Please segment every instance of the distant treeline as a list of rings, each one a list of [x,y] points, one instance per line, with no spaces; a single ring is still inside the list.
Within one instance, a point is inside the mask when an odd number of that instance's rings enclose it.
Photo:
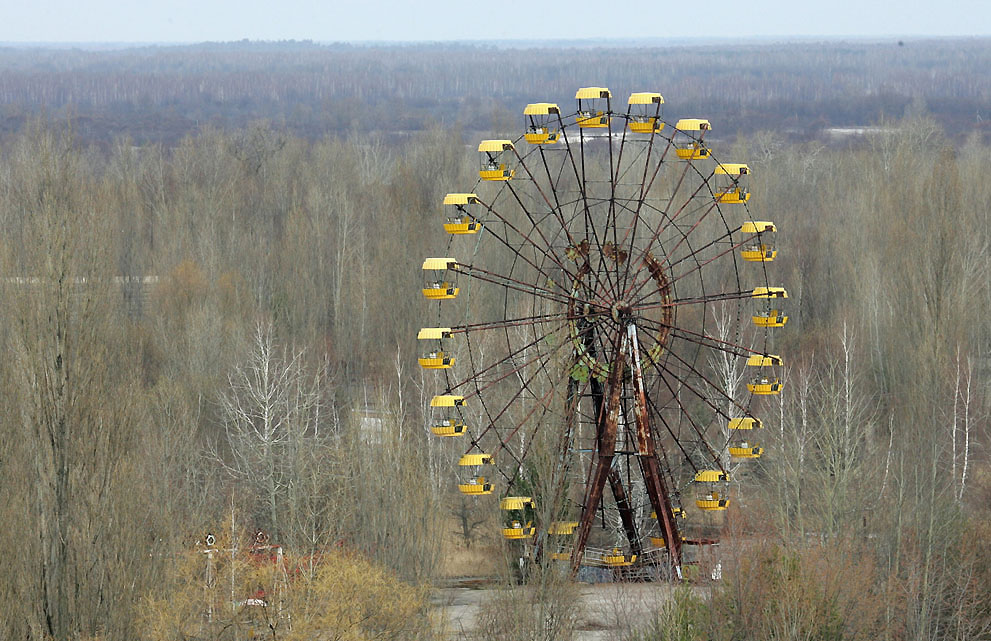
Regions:
[[[809,42],[785,44],[745,44],[636,48],[498,48],[491,46],[447,45],[366,46],[320,45],[304,42],[211,44],[107,50],[0,48],[0,134],[16,133],[34,113],[61,119],[72,117],[77,138],[102,145],[123,134],[138,143],[159,142],[169,145],[206,125],[235,129],[260,118],[308,139],[364,131],[413,132],[439,124],[473,131],[516,130],[519,112],[526,103],[547,100],[570,106],[576,87],[600,84],[613,88],[617,109],[623,109],[629,91],[658,90],[667,98],[667,117],[709,117],[719,138],[763,129],[779,131],[792,140],[815,139],[827,127],[862,126],[902,117],[907,110],[926,108],[952,138],[962,139],[975,130],[986,136],[991,130],[991,39],[894,42]]]

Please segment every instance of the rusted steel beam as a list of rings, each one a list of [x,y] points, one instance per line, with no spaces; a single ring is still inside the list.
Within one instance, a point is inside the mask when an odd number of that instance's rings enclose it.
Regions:
[[[638,456],[648,495],[665,536],[670,563],[675,576],[681,579],[681,540],[671,505],[668,490],[661,474],[649,418],[639,351],[639,346],[636,325],[632,323],[627,326],[627,338],[630,345],[632,370],[631,374],[634,390],[634,411],[636,424]]]
[[[598,438],[596,467],[587,490],[576,536],[571,562],[571,574],[576,574],[581,563],[596,511],[602,499],[603,490],[612,465],[617,437],[617,429],[620,411],[620,400],[622,389],[622,378],[625,366],[625,359],[628,343],[625,335],[621,335],[619,348],[615,359],[612,363],[606,386],[608,398],[597,419],[600,438]]]

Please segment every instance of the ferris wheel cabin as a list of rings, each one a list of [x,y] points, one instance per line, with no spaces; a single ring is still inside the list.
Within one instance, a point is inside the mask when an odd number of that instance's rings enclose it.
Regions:
[[[661,131],[664,126],[661,116],[661,111],[664,100],[660,93],[644,92],[631,93],[628,102],[628,127],[631,132],[649,134]]]
[[[715,201],[723,204],[737,204],[747,202],[751,196],[747,182],[750,170],[747,164],[733,163],[731,164],[718,164],[714,172],[716,179],[716,189],[713,194]]]
[[[480,206],[477,195],[473,193],[449,193],[444,197],[443,204],[448,213],[447,222],[443,224],[445,231],[450,234],[475,234],[482,228],[477,215],[477,210]]]
[[[577,123],[581,128],[606,128],[609,124],[609,120],[611,93],[606,87],[585,87],[578,90],[575,95],[578,105],[578,110],[576,115]]]
[[[784,304],[788,297],[787,291],[782,287],[757,287],[753,291],[751,296],[754,302],[752,321],[755,326],[777,328],[782,327],[788,322],[788,317],[783,310]]]
[[[511,168],[510,164],[515,157],[515,148],[511,140],[482,140],[477,148],[480,155],[480,164],[479,175],[483,180],[492,181],[506,181],[512,179],[515,174],[515,170]]]
[[[458,262],[452,258],[426,258],[422,265],[424,276],[424,284],[422,290],[423,295],[429,300],[447,300],[456,298],[460,291],[456,283],[456,277],[458,269]]]
[[[748,262],[772,262],[777,254],[774,238],[776,227],[774,223],[769,221],[748,221],[743,223],[740,230],[743,235],[754,236],[749,242],[745,242],[741,249],[741,257]]]
[[[708,120],[702,119],[681,119],[675,124],[676,134],[674,145],[677,157],[683,160],[696,160],[710,157],[711,151],[704,144],[702,140],[705,132],[711,130],[711,126]]]
[[[728,491],[729,476],[726,472],[719,470],[701,470],[695,474],[695,482],[701,485],[696,500],[696,506],[703,511],[719,511],[726,510],[729,505],[730,501],[727,497]]]
[[[464,454],[458,461],[459,471],[459,479],[458,488],[460,492],[466,495],[484,495],[491,494],[493,490],[493,484],[480,474],[486,468],[495,464],[491,454],[482,453]]]
[[[535,527],[532,521],[534,502],[531,497],[523,496],[508,496],[500,500],[500,509],[506,512],[506,522],[501,531],[504,538],[514,540],[529,538],[535,534]]]
[[[747,386],[748,391],[756,395],[779,395],[784,385],[780,380],[777,370],[783,366],[783,362],[780,356],[772,355],[751,355],[746,362],[748,367],[755,368],[757,372]]]
[[[560,111],[558,105],[554,103],[533,103],[527,105],[524,110],[525,124],[524,139],[530,144],[539,145],[556,143],[560,137]]]
[[[451,337],[451,328],[422,328],[418,333],[417,340],[436,341],[435,347],[418,359],[420,366],[425,369],[448,369],[454,364],[455,358],[449,351],[445,350],[444,340]]]

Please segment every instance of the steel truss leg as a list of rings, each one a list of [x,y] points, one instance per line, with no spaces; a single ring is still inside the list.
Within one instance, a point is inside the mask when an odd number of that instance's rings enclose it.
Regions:
[[[627,338],[630,345],[632,376],[634,391],[634,409],[637,431],[638,456],[648,495],[665,536],[669,559],[673,573],[679,580],[682,576],[681,565],[681,540],[671,505],[668,490],[660,470],[647,408],[636,325],[631,323],[627,328]]]
[[[622,386],[622,379],[628,342],[627,338],[623,335],[617,357],[611,365],[606,387],[609,394],[606,405],[597,417],[598,427],[597,460],[596,467],[587,491],[572,553],[571,566],[572,574],[576,574],[581,563],[596,511],[602,499],[603,489],[612,465],[616,444]]]

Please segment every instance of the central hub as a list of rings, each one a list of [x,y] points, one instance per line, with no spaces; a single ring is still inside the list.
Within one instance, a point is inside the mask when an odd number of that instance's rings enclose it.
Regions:
[[[575,361],[571,369],[571,377],[579,382],[591,379],[606,382],[622,341],[619,332],[625,332],[633,322],[644,330],[639,343],[639,350],[644,358],[657,364],[665,350],[674,319],[674,307],[671,303],[671,286],[665,266],[649,252],[640,253],[636,261],[631,261],[626,250],[619,254],[603,246],[601,262],[590,260],[590,244],[586,239],[566,249],[566,256],[576,263],[567,308],[568,330]]]
[[[621,299],[612,304],[610,309],[613,320],[619,322],[628,320],[632,313],[632,305],[625,300]]]

